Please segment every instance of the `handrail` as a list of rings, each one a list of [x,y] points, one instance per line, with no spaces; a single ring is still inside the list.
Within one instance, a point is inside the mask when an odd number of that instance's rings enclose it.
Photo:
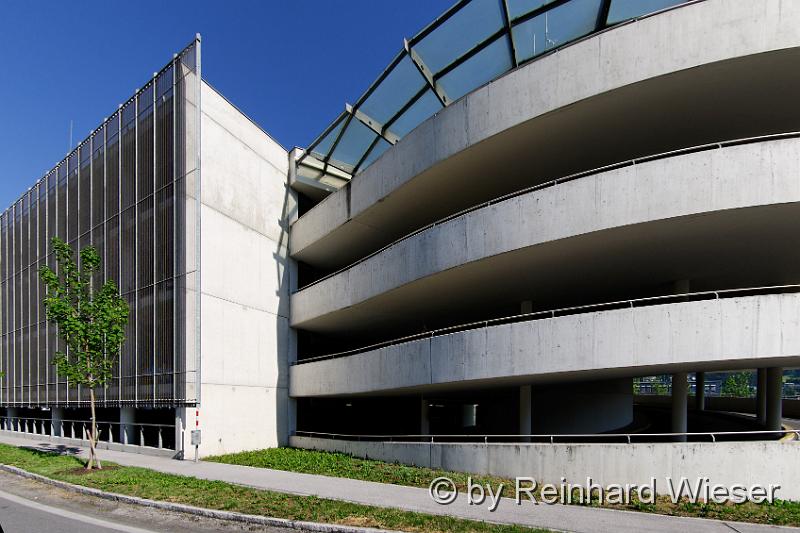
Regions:
[[[291,363],[292,366],[349,356],[367,352],[380,348],[397,345],[416,340],[431,338],[448,334],[501,324],[554,318],[574,314],[579,314],[602,308],[618,309],[623,308],[632,308],[643,305],[656,305],[666,300],[695,301],[733,297],[738,294],[752,292],[772,294],[778,294],[790,292],[800,292],[800,284],[739,288],[664,295],[560,308],[513,315],[504,317],[471,322],[437,329],[405,336],[349,350],[314,357],[299,359]]]
[[[800,440],[800,430],[790,429],[782,429],[780,430],[758,430],[715,432],[681,432],[659,433],[612,433],[590,434],[495,434],[473,435],[440,434],[436,435],[374,435],[366,434],[360,435],[305,431],[295,430],[293,436],[319,437],[323,438],[345,440],[380,439],[375,442],[400,441],[414,439],[435,444],[436,439],[463,439],[480,440],[487,444],[490,439],[540,439],[555,445],[557,439],[614,439],[618,438],[625,443],[632,444],[632,440],[636,438],[648,438],[691,437],[704,436],[716,443],[719,437],[770,435],[778,435],[793,434]],[[448,441],[438,440],[440,444]]]
[[[416,235],[469,213],[482,209],[509,199],[571,181],[609,171],[676,156],[729,147],[767,141],[788,139],[800,137],[800,131],[780,133],[741,138],[712,143],[707,143],[699,145],[657,153],[574,173],[563,177],[557,178],[510,193],[503,195],[470,207],[432,222],[405,235],[369,254],[323,277],[295,290],[293,294],[308,289],[358,265],[396,245]]]

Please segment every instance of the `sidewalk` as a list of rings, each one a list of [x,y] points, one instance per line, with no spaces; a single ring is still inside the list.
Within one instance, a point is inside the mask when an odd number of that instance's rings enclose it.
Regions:
[[[265,490],[340,500],[367,505],[396,508],[428,514],[447,515],[459,518],[520,525],[572,532],[606,532],[631,533],[689,531],[693,533],[732,532],[800,531],[800,528],[791,528],[691,518],[671,517],[652,514],[562,505],[535,505],[527,501],[519,506],[511,499],[504,499],[493,513],[485,506],[468,506],[463,494],[451,505],[443,506],[432,501],[426,489],[331,477],[216,463],[181,461],[137,454],[98,449],[99,458],[123,465],[147,468],[161,472],[227,482]],[[54,450],[58,445],[4,434],[0,435],[0,443]]]

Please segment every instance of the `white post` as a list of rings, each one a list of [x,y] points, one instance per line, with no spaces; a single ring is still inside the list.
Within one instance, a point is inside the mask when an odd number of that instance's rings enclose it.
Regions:
[[[770,431],[776,431],[781,429],[782,425],[782,391],[783,385],[782,381],[783,375],[783,368],[777,367],[767,369],[766,406],[766,429]]]
[[[687,430],[688,385],[686,372],[680,372],[672,374],[672,422],[671,433],[685,433]],[[674,440],[680,442],[685,442],[688,438],[684,435],[676,436]]]
[[[130,444],[131,438],[134,434],[135,412],[135,407],[122,407],[120,410],[120,434],[119,441],[125,444]]]
[[[532,389],[531,385],[526,385],[519,387],[519,435],[530,435],[532,432]],[[530,437],[523,437],[521,442],[530,442]]]
[[[696,372],[695,403],[695,407],[697,411],[705,411],[705,372]]]
[[[420,402],[420,435],[426,435],[430,434],[429,411],[429,400],[422,398]]]
[[[765,426],[767,421],[767,368],[758,368],[757,373],[756,408],[756,413],[757,419],[760,424]]]

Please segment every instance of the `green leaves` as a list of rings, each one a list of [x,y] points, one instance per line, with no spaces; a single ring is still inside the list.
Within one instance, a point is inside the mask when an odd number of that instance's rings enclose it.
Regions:
[[[57,271],[45,265],[40,270],[40,276],[47,289],[44,301],[48,321],[58,326],[59,335],[67,345],[67,352],[58,352],[53,362],[56,366],[59,374],[74,384],[94,388],[105,386],[111,376],[114,363],[125,340],[124,330],[128,322],[129,310],[127,303],[120,297],[118,287],[111,281],[105,282],[98,290],[94,290],[94,277],[101,265],[101,259],[94,247],[86,247],[80,253],[80,265],[75,264],[73,249],[59,238],[52,238],[52,245],[57,265]]]

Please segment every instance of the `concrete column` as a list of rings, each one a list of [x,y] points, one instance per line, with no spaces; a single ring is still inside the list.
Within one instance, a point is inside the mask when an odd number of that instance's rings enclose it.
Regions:
[[[686,372],[679,372],[672,375],[672,417],[671,432],[676,433],[683,433],[687,431],[688,382]],[[684,442],[688,439],[684,436],[676,436],[674,440],[680,442]]]
[[[767,368],[758,368],[757,373],[756,409],[757,421],[762,425],[766,425],[767,399]]]
[[[422,398],[420,406],[420,435],[426,435],[430,434],[429,407],[429,400]]]
[[[690,280],[683,279],[685,280],[677,280],[673,282],[672,290],[673,294],[686,294],[691,292],[690,289],[691,287]]]
[[[531,385],[524,385],[519,388],[519,435],[530,435],[532,432],[532,390]],[[524,442],[530,442],[530,438],[529,437],[521,439]]]
[[[186,414],[187,408],[183,407],[175,408],[175,434],[174,438],[176,455],[175,458],[180,459],[185,459],[185,440]]]
[[[19,424],[17,420],[13,420],[20,414],[18,408],[14,407],[8,407],[6,410],[6,429],[17,431],[19,429],[18,424]]]
[[[135,421],[135,407],[122,407],[120,410],[119,442],[125,444],[137,444],[139,439],[138,428],[132,425]],[[127,429],[127,437],[124,435]]]
[[[57,407],[53,407],[51,410],[51,430],[53,436],[62,436],[61,422],[64,418],[64,408]]]
[[[695,407],[697,411],[705,411],[705,376],[704,372],[696,372],[696,382],[695,403]]]
[[[780,430],[782,425],[782,386],[783,368],[779,367],[774,367],[767,370],[766,399],[766,429],[770,431]]]

